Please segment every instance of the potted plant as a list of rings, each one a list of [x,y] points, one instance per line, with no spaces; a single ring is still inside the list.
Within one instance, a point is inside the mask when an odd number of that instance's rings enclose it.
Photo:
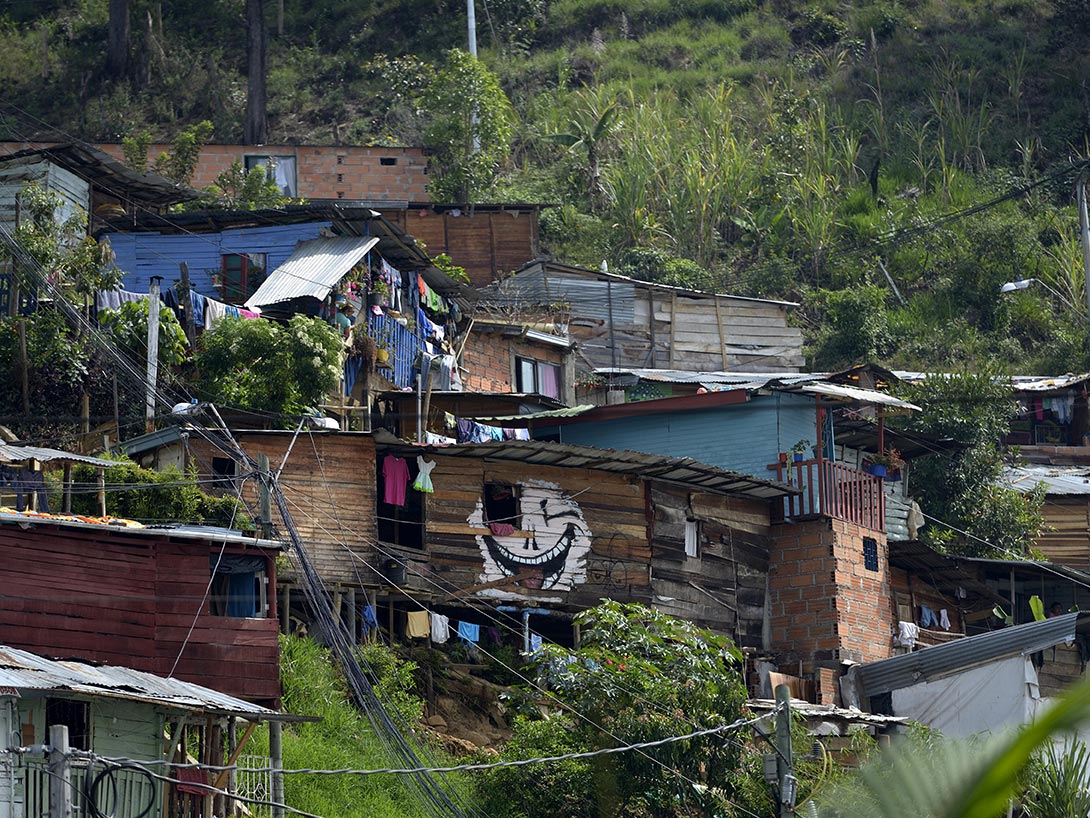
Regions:
[[[369,306],[382,306],[387,303],[390,292],[390,286],[384,279],[376,278],[372,283],[372,288],[368,298]]]
[[[900,453],[897,449],[890,447],[883,451],[867,456],[868,472],[877,477],[886,478],[892,473],[898,474],[905,463]]]
[[[806,439],[803,439],[796,442],[791,448],[794,462],[800,462],[804,460],[806,450],[810,445],[810,441]]]

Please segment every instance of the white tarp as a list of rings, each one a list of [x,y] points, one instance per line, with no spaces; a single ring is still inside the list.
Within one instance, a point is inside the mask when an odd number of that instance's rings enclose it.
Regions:
[[[986,732],[998,732],[1006,728],[1013,728],[1031,721],[1037,712],[1040,701],[1037,673],[1028,657],[1017,656],[996,661],[939,679],[892,691],[892,708],[895,715],[909,718],[936,729],[950,737],[963,737]]]

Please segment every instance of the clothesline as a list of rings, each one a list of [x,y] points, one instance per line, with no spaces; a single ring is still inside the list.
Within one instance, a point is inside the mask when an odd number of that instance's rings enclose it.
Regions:
[[[219,321],[226,317],[235,317],[247,319],[256,319],[261,317],[260,312],[219,301],[203,295],[190,288],[190,304],[195,326],[204,329],[210,329]],[[147,293],[119,290],[101,290],[96,295],[96,310],[117,309],[125,303],[147,300],[151,296]],[[178,312],[182,303],[174,286],[161,291],[160,298],[162,303]]]

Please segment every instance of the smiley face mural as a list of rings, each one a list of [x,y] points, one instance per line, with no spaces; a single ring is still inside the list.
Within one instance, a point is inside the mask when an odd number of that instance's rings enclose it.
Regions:
[[[475,537],[483,559],[482,584],[519,576],[512,585],[528,590],[567,592],[586,580],[586,557],[591,547],[591,536],[579,504],[556,484],[537,480],[528,480],[511,485],[488,483],[467,521],[473,527],[490,529],[488,534],[479,534]],[[492,596],[510,596],[509,592],[491,589],[481,593]]]

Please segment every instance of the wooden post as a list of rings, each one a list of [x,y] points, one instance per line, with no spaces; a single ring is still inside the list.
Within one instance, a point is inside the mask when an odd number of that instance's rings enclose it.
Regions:
[[[284,782],[282,769],[283,765],[282,742],[282,722],[272,720],[269,724],[269,744],[271,765],[272,769],[271,778],[272,800],[274,804],[271,809],[273,818],[285,818],[285,811],[283,807],[284,799]]]
[[[885,449],[884,408],[879,406],[877,410],[877,424],[878,444],[879,454],[884,453]]]
[[[721,311],[720,297],[717,294],[714,298],[717,326],[717,331],[720,343],[721,351],[722,369],[725,371],[729,370],[725,336]]]
[[[181,291],[179,300],[182,307],[184,319],[184,331],[191,346],[196,342],[196,317],[193,312],[193,306],[188,266],[186,262],[180,262],[180,285]]]
[[[81,442],[80,440],[81,451],[86,452],[93,450],[93,443],[90,439],[90,411],[89,394],[85,391],[81,396],[80,420]]]
[[[669,368],[674,368],[675,356],[675,343],[677,324],[677,296],[676,291],[671,292],[670,313],[670,319],[669,354]]]
[[[290,586],[284,584],[282,587],[282,597],[280,611],[280,624],[281,632],[287,636],[290,632]]]
[[[650,368],[657,368],[656,359],[656,350],[657,342],[655,328],[655,311],[654,288],[648,288],[649,316],[649,324],[650,354],[649,358]]]
[[[259,471],[261,475],[258,488],[259,496],[260,531],[263,538],[270,538],[272,533],[271,499],[270,476],[270,463],[266,454],[260,452],[257,458]]]
[[[63,480],[64,488],[62,509],[64,514],[70,514],[72,510],[72,463],[69,461],[65,461],[63,467]]]
[[[105,480],[105,469],[100,467],[97,471],[97,495],[99,510],[99,516],[106,517],[106,503]]]
[[[68,756],[70,750],[68,727],[64,725],[51,725],[49,732],[50,751],[48,764],[49,782],[49,818],[72,818],[72,788],[71,771]]]
[[[350,643],[354,645],[357,643],[357,627],[356,604],[355,588],[349,588],[346,593],[347,619],[347,627],[350,634]]]
[[[22,395],[23,413],[28,421],[30,417],[29,371],[26,341],[26,335],[25,318],[20,318],[17,323],[17,327]]]
[[[207,764],[214,766],[223,766],[224,755],[223,746],[224,738],[222,725],[216,723],[209,723],[209,736]],[[211,815],[223,816],[227,807],[225,796],[219,793],[211,793],[212,810]]]
[[[232,767],[227,776],[227,790],[230,796],[237,796],[237,771],[233,768],[237,760],[240,748],[237,732],[237,717],[231,716],[228,723],[228,766]],[[237,811],[237,802],[231,797],[227,803],[227,814],[234,815]]]

